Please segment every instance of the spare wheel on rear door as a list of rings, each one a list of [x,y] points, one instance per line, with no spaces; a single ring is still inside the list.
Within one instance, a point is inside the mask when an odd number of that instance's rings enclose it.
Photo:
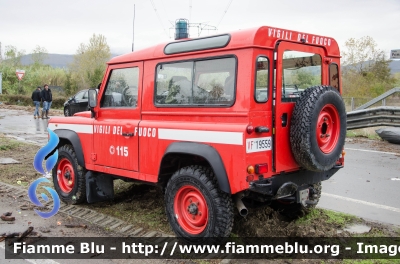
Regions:
[[[309,88],[302,92],[294,108],[290,128],[290,140],[293,154],[299,165],[309,170],[321,172],[329,170],[335,165],[341,154],[344,144],[346,133],[346,112],[344,103],[340,94],[335,88],[328,86],[315,86]]]

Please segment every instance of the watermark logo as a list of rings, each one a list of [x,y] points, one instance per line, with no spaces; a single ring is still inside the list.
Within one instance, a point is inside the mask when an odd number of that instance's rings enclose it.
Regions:
[[[47,178],[51,178],[51,171],[55,165],[57,161],[58,157],[58,150],[55,150],[53,154],[51,153],[55,148],[58,144],[59,140],[58,136],[51,130],[47,128],[50,137],[48,143],[37,152],[34,158],[33,165],[36,171],[44,176],[34,181],[29,187],[28,191],[28,195],[32,203],[39,207],[45,207],[39,200],[36,194],[36,191],[39,184],[45,182],[50,182]],[[60,207],[60,200],[57,192],[53,189],[49,187],[43,187],[48,191],[52,198],[53,202],[53,209],[49,212],[43,212],[35,209],[36,213],[43,218],[49,218],[56,214]],[[41,192],[41,197],[47,202],[49,201],[49,197],[45,194]],[[46,159],[45,165],[46,169],[43,168],[43,163]],[[52,154],[49,156],[47,155]]]

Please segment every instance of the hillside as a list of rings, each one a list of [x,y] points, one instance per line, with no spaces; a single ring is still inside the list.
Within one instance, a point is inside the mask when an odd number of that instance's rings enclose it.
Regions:
[[[43,62],[43,64],[53,66],[51,67],[60,68],[66,68],[73,60],[73,55],[59,54],[49,54]],[[33,63],[32,59],[31,54],[26,55],[22,56],[21,61],[22,65],[29,65]]]
[[[44,61],[43,64],[53,66],[51,67],[60,68],[64,68],[68,67],[68,64],[72,63],[74,55],[62,54],[48,54],[48,55]],[[28,54],[21,57],[21,61],[22,65],[29,65],[33,63],[31,54]],[[112,54],[111,57],[119,56],[117,54]]]

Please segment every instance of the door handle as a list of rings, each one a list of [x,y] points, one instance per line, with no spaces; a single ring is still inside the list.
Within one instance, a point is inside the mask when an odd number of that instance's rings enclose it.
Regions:
[[[287,125],[287,113],[284,113],[281,117],[282,123],[282,127],[286,127]]]
[[[132,137],[133,135],[133,133],[124,133],[123,131],[122,136],[127,137]]]
[[[262,126],[258,126],[255,128],[255,132],[258,133],[268,133],[270,131],[268,127]]]

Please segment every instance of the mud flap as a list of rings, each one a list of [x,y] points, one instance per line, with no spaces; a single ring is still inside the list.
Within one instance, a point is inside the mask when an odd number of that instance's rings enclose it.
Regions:
[[[113,178],[108,175],[103,174],[99,174],[88,171],[85,176],[86,184],[86,194],[88,203],[92,203],[109,200],[113,199],[114,197]]]

